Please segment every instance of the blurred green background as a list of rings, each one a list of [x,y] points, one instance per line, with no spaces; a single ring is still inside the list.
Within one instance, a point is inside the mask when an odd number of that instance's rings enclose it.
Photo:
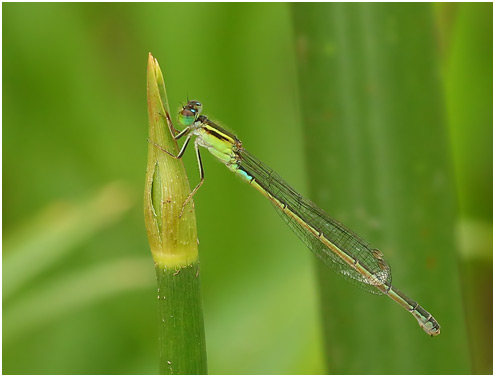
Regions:
[[[443,326],[441,336],[430,340],[410,316],[389,300],[365,294],[338,277],[327,284],[325,272],[316,275],[315,260],[261,196],[204,153],[206,182],[195,198],[200,243],[201,273],[209,370],[210,374],[428,373],[492,373],[492,4],[299,4],[10,4],[3,6],[3,374],[157,374],[157,315],[154,270],[143,223],[142,200],[147,148],[146,65],[149,51],[157,58],[163,71],[173,113],[189,98],[203,101],[205,113],[239,135],[245,146],[303,193],[381,248],[393,268],[394,283],[432,312]],[[402,237],[409,229],[394,213],[429,218],[426,239],[414,245]],[[363,108],[354,94],[379,92],[386,86],[389,101],[372,100]],[[411,172],[400,168],[403,155],[413,151],[424,158],[423,164],[411,164]],[[186,154],[185,161],[192,184],[197,182],[197,169],[194,154]],[[357,187],[377,197],[354,204]],[[379,191],[382,178],[398,185],[398,191]],[[420,68],[428,75],[409,75],[400,67]],[[414,188],[439,186],[435,197]],[[395,146],[380,153],[382,136]],[[413,127],[401,128],[396,119],[414,120]],[[320,64],[314,50],[336,64]],[[331,112],[319,113],[328,103],[335,104]],[[404,86],[410,95],[393,95]],[[397,128],[380,128],[392,119]],[[415,246],[428,249],[415,255]],[[360,153],[368,148],[378,154]]]

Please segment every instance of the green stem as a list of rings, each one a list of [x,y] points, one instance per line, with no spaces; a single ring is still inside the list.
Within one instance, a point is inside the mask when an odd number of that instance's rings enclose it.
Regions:
[[[199,285],[199,264],[196,262],[179,270],[156,267],[158,289],[159,315],[163,324],[160,328],[159,338],[160,348],[160,374],[206,374],[206,358],[202,306]]]
[[[182,206],[190,192],[189,184],[182,161],[173,158],[159,149],[153,144],[149,142],[144,202],[145,206],[145,222],[150,246],[156,269],[158,286],[159,322],[160,374],[207,374],[206,351],[200,287],[196,224],[192,201],[187,205],[181,217]],[[166,91],[162,74],[157,62],[150,54],[148,64],[148,87],[149,139],[171,153],[178,154],[178,146],[171,133],[173,126],[170,120]]]

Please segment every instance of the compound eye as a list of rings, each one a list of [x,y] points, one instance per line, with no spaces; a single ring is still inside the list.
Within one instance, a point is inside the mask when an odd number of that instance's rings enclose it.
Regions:
[[[188,109],[186,105],[179,113],[178,117],[179,123],[183,124],[182,125],[187,127],[193,124],[196,118],[196,110],[194,109]]]
[[[194,101],[189,101],[188,105],[186,106],[188,107],[192,110],[193,110],[199,115],[202,111],[202,104],[198,101],[192,100]]]

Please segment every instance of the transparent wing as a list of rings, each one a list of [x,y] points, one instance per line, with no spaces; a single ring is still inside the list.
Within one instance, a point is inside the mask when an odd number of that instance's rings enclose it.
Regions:
[[[278,201],[270,200],[278,213],[295,233],[322,262],[340,275],[366,291],[377,294],[384,293],[375,286],[382,285],[391,286],[391,272],[388,263],[384,260],[381,252],[373,247],[337,221],[333,219],[313,203],[304,198],[293,189],[277,174],[254,156],[244,149],[239,149],[238,154],[239,158],[237,162],[238,168],[244,171],[250,176],[271,196]],[[369,272],[368,276],[363,275],[354,268],[331,249],[321,240],[322,236],[355,261]],[[317,231],[317,236],[301,224],[300,220]]]

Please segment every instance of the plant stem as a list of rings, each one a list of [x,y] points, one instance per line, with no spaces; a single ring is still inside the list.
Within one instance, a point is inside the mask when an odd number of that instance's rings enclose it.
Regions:
[[[186,207],[182,216],[179,216],[183,204],[190,192],[189,184],[182,161],[173,158],[159,149],[153,144],[149,142],[144,202],[145,208],[145,222],[150,246],[156,269],[158,286],[160,369],[160,374],[207,374],[206,351],[200,287],[196,224],[192,200]],[[170,119],[167,96],[162,74],[157,61],[149,54],[147,85],[150,141],[159,145],[164,149],[174,154],[178,153],[177,144],[172,135],[173,126]]]
[[[159,314],[161,321],[159,333],[160,353],[160,374],[206,374],[206,354],[201,296],[199,286],[199,263],[194,263],[179,270],[156,267],[158,290]]]

